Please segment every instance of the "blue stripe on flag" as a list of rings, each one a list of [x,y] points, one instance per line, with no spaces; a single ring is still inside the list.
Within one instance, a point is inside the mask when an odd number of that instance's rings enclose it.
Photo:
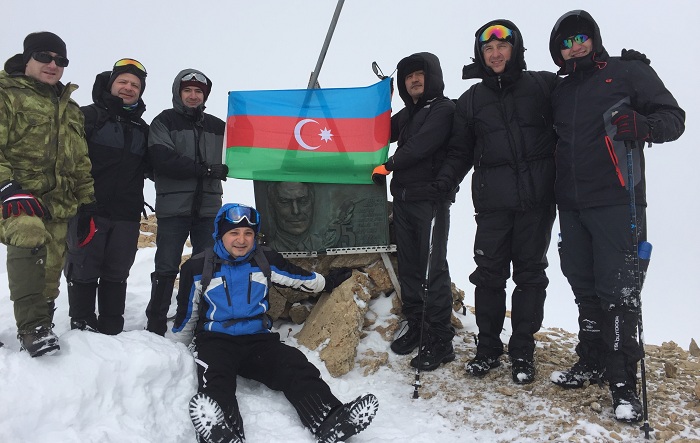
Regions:
[[[373,118],[391,109],[390,84],[390,79],[387,78],[371,86],[355,88],[341,88],[288,90],[230,91],[228,101],[228,116],[237,115],[324,118]]]

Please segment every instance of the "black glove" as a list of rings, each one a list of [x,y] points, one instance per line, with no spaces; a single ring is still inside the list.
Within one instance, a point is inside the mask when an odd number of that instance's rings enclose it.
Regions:
[[[621,54],[621,60],[638,60],[650,65],[651,62],[644,53],[642,53],[633,49],[628,50],[626,49],[622,49]]]
[[[641,140],[646,140],[649,136],[650,129],[646,117],[630,109],[619,109],[612,112],[612,123],[617,126],[617,133],[614,137],[614,140],[634,141]]]
[[[93,239],[95,234],[97,231],[96,225],[94,220],[94,216],[99,213],[99,208],[98,203],[95,202],[83,205],[78,209],[77,220],[77,229],[78,247],[84,247]]]
[[[340,269],[331,270],[325,277],[325,281],[326,281],[324,289],[325,292],[332,292],[335,288],[341,284],[346,280],[352,275],[352,269],[348,268],[338,268]]]
[[[42,204],[30,193],[22,189],[18,182],[11,180],[0,186],[0,198],[2,201],[2,216],[4,220],[12,216],[18,216],[23,212],[27,215],[31,216],[44,217],[46,211]]]
[[[228,166],[225,164],[216,164],[212,165],[209,165],[207,169],[206,176],[212,178],[221,180],[226,181],[229,170]]]

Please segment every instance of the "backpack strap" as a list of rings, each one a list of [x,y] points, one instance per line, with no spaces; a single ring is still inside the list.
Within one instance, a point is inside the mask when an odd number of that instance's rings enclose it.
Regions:
[[[201,280],[201,291],[203,295],[205,293],[207,288],[210,283],[213,276],[214,271],[216,262],[218,258],[214,252],[212,247],[207,247],[204,251],[192,257],[193,258],[200,258],[202,255],[204,258],[204,262]]]
[[[470,129],[473,129],[475,124],[474,119],[474,100],[476,88],[479,86],[479,82],[471,87],[468,91],[468,102],[471,106],[468,106],[466,111],[467,113],[467,123]]]
[[[257,246],[254,258],[258,266],[261,270],[263,274],[267,279],[268,291],[271,286],[271,268],[268,260],[265,254],[265,251],[271,251],[272,249],[266,246],[259,245]]]

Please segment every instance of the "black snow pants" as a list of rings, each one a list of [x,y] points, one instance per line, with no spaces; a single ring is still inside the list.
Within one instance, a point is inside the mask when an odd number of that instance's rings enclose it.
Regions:
[[[477,268],[470,276],[470,280],[475,286],[475,299],[476,321],[479,328],[477,354],[496,356],[503,354],[503,344],[500,337],[506,315],[506,282],[510,276],[511,262],[513,270],[513,281],[516,286],[512,296],[511,322],[512,332],[508,345],[509,355],[513,358],[533,359],[535,345],[533,336],[540,328],[543,320],[546,291],[549,282],[545,270],[548,265],[546,254],[551,240],[551,231],[556,214],[554,205],[522,211],[511,210],[482,212],[476,215],[477,228],[474,244],[474,258]]]

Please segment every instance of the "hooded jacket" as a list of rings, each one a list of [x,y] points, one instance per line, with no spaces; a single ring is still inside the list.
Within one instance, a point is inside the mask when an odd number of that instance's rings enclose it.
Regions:
[[[472,86],[458,99],[449,149],[449,155],[439,179],[446,181],[453,187],[461,181],[473,165],[474,169],[472,177],[472,198],[476,212],[504,210],[525,210],[554,204],[554,185],[555,173],[554,154],[556,137],[553,128],[549,97],[556,84],[556,75],[548,72],[535,72],[525,71],[524,50],[522,35],[514,23],[507,20],[494,20],[481,27],[475,34],[473,63],[463,68],[463,79],[479,78],[483,81]],[[486,27],[502,24],[513,31],[511,57],[502,73],[496,74],[485,62],[479,37]]]
[[[32,193],[46,208],[53,219],[66,220],[75,215],[79,206],[94,201],[92,177],[90,173],[91,166],[83,128],[84,120],[77,103],[69,97],[79,86],[69,83],[65,86],[60,82],[53,86],[38,81],[24,74],[25,66],[22,60],[22,54],[17,54],[6,62],[4,71],[0,72],[0,185],[14,179],[27,191]]]
[[[111,71],[106,71],[97,75],[92,92],[93,104],[81,108],[85,118],[85,129],[92,166],[92,173],[95,183],[95,197],[99,205],[101,215],[117,220],[132,221],[139,221],[144,202],[143,191],[145,174],[148,168],[147,157],[148,125],[141,117],[147,107],[140,97],[135,110],[128,111],[123,108],[123,100],[112,95],[108,87]]]
[[[159,218],[178,216],[214,217],[221,206],[221,202],[223,190],[221,180],[202,175],[202,167],[206,165],[221,164],[224,139],[225,123],[220,119],[204,112],[204,104],[194,108],[186,107],[180,98],[180,88],[181,78],[187,74],[193,73],[204,74],[194,69],[185,69],[175,77],[172,88],[173,98],[173,108],[161,112],[151,123],[148,142],[148,151],[150,162],[153,168],[156,193],[156,213]],[[212,81],[206,76],[210,88]]]
[[[648,142],[661,143],[677,139],[684,131],[685,113],[652,68],[646,63],[636,60],[622,60],[618,57],[610,57],[603,46],[598,25],[586,11],[578,10],[566,13],[557,21],[550,35],[550,50],[553,60],[565,77],[551,95],[555,128],[559,138],[556,150],[557,177],[555,186],[556,200],[560,210],[577,210],[591,207],[629,204],[629,197],[625,142],[613,140],[618,130],[611,121],[615,110],[630,109],[646,117],[650,130]],[[591,33],[592,51],[585,56],[564,61],[560,49],[562,39],[582,30]],[[636,204],[646,206],[644,146],[632,150],[634,169]]]
[[[394,200],[453,200],[455,192],[441,193],[431,186],[441,168],[446,156],[446,150],[450,135],[455,104],[443,95],[444,85],[442,72],[438,58],[430,53],[424,52],[411,55],[401,60],[398,65],[397,85],[400,96],[406,106],[391,118],[391,142],[398,142],[396,151],[385,164],[387,169],[393,172],[390,188]],[[408,74],[416,71],[415,67],[421,67],[424,73],[424,93],[417,103],[414,103],[405,86],[405,79]]]
[[[257,248],[262,247],[256,244],[250,252],[244,256],[235,258],[230,255],[222,243],[219,222],[225,212],[233,205],[226,203],[216,215],[213,235],[215,239],[214,254],[224,262],[218,264],[215,268],[210,282],[203,295],[201,282],[204,265],[204,256],[195,256],[183,264],[180,274],[180,285],[177,297],[178,306],[173,331],[178,339],[188,343],[197,323],[197,331],[217,332],[236,336],[252,334],[269,333],[272,325],[267,313],[269,308],[268,293],[268,283],[292,288],[306,292],[322,292],[325,286],[325,278],[319,274],[307,271],[290,263],[278,253],[268,248],[262,250],[270,266],[271,275],[268,281],[255,258]]]

